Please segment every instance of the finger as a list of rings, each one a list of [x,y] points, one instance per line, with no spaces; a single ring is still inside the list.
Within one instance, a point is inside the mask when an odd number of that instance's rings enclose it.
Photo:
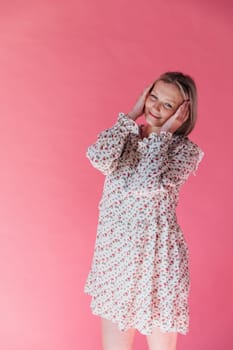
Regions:
[[[162,130],[170,130],[170,128],[174,126],[175,122],[177,126],[178,125],[182,125],[187,119],[189,115],[189,104],[187,100],[186,103],[182,103],[178,108],[174,114],[165,122],[161,129]]]
[[[187,104],[183,104],[183,102],[178,108],[175,113],[171,116],[169,120],[171,119],[172,122],[178,121],[179,123],[183,123],[187,112],[188,112],[188,108]]]
[[[190,103],[189,100],[184,100],[180,106],[180,107],[184,108],[188,107]]]
[[[154,83],[155,82],[152,83],[146,87],[143,91],[143,95],[148,93],[151,88],[153,87]]]
[[[183,121],[184,122],[188,119],[189,115],[189,110],[187,110],[186,114]]]
[[[187,101],[185,105],[185,109],[184,114],[185,112],[185,118],[187,113],[187,118],[190,112],[190,101]]]
[[[184,101],[178,108],[176,112],[178,116],[178,118],[181,117],[187,113],[185,112],[189,110],[189,103],[188,101]]]
[[[147,90],[147,88],[151,88],[155,83],[155,81],[151,82],[146,88]]]
[[[167,123],[170,125],[172,125],[175,121],[176,120],[178,119],[178,114],[176,113],[174,114],[168,119]]]
[[[184,100],[180,105],[178,108],[179,109],[185,108],[190,105],[190,101],[188,100]]]
[[[181,123],[183,123],[188,119],[189,115],[189,108],[187,108],[182,112],[184,113],[177,118]]]

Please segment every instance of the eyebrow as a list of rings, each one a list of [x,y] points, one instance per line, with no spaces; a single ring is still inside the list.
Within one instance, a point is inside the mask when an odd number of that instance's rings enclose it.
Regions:
[[[168,99],[165,100],[171,102],[175,104],[175,101]],[[154,94],[158,95],[156,91],[151,91],[151,94],[156,93]]]

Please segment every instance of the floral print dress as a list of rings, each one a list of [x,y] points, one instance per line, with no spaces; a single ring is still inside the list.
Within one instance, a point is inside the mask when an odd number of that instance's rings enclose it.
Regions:
[[[116,123],[110,128],[99,133],[96,142],[87,148],[87,155],[92,165],[106,175],[104,185],[102,198],[99,203],[99,218],[94,253],[90,271],[85,284],[84,291],[92,296],[91,307],[93,314],[100,316],[118,324],[119,330],[124,331],[130,328],[136,328],[141,334],[151,334],[153,327],[158,326],[162,332],[178,332],[186,335],[189,329],[189,310],[188,299],[190,286],[189,273],[189,253],[188,246],[176,217],[176,208],[179,196],[179,190],[190,174],[195,172],[204,154],[202,150],[187,137],[163,131],[159,134],[152,133],[147,137],[142,137],[141,132],[142,127],[123,113],[119,113]]]

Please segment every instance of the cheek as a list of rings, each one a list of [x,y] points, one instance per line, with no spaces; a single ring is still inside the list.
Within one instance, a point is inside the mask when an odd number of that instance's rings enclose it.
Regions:
[[[150,101],[148,99],[146,100],[144,106],[145,104],[145,109],[151,108],[150,107]]]
[[[162,115],[164,119],[166,119],[170,118],[173,114],[174,112],[171,110],[163,110],[163,115]]]

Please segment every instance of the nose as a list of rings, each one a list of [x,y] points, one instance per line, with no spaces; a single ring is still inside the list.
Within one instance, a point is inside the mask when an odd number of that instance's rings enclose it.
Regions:
[[[154,110],[160,112],[161,104],[161,103],[157,100],[153,102],[153,107],[152,105],[153,109]]]

